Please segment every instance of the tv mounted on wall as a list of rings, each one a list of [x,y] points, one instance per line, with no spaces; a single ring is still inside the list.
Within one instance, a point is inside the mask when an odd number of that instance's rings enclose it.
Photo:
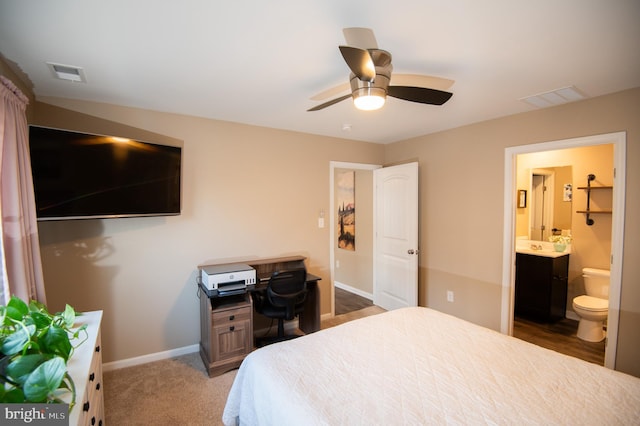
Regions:
[[[38,220],[53,220],[175,215],[181,214],[181,148],[129,139],[36,126],[31,125],[29,129],[29,143],[37,213]]]

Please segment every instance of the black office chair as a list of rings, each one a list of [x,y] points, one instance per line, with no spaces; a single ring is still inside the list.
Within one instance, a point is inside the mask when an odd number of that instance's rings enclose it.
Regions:
[[[256,345],[260,347],[270,343],[291,339],[299,336],[296,335],[285,335],[284,330],[284,321],[293,319],[303,311],[303,305],[307,294],[306,275],[306,268],[294,269],[274,272],[270,278],[265,292],[253,292],[252,295],[256,312],[260,313],[270,318],[278,319],[278,329],[276,337],[266,338],[256,340]]]

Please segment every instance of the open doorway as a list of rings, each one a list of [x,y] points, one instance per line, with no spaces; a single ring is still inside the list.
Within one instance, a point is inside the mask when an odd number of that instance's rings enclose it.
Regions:
[[[611,247],[609,260],[610,278],[609,307],[607,329],[608,339],[606,347],[604,365],[609,368],[615,368],[615,355],[617,344],[617,334],[619,314],[623,240],[625,195],[626,133],[615,133],[506,148],[505,153],[505,167],[504,208],[505,212],[503,250],[503,283],[501,317],[501,332],[513,335],[515,272],[515,242],[517,234],[515,201],[517,190],[517,155],[532,153],[543,153],[559,150],[613,144],[613,156],[614,176],[611,227]],[[573,211],[579,210],[576,206]]]
[[[330,258],[331,294],[331,316],[336,316],[336,287],[349,293],[368,300],[373,300],[373,219],[373,170],[381,168],[381,165],[330,161],[330,205],[329,214]],[[336,217],[338,209],[337,190],[338,181],[336,176],[345,171],[353,171],[355,175],[355,208],[358,213],[358,220],[355,224],[355,239],[354,250],[345,250],[338,247],[338,226]]]

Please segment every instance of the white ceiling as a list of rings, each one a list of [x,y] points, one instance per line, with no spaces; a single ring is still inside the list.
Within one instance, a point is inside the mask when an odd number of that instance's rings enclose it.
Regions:
[[[536,109],[519,98],[573,85],[588,98],[640,86],[640,0],[393,0],[272,0],[268,1],[158,0],[0,0],[0,52],[30,77],[37,98],[58,97],[95,101],[379,143],[388,143],[471,123]],[[394,73],[434,75],[455,80],[452,99],[443,106],[430,106],[389,98],[383,109],[373,112],[356,111],[350,99],[318,112],[305,111],[320,102],[310,101],[311,96],[348,80],[349,71],[337,47],[344,43],[343,27],[372,27],[380,47],[393,53]],[[46,61],[83,67],[87,83],[73,83],[54,79]]]

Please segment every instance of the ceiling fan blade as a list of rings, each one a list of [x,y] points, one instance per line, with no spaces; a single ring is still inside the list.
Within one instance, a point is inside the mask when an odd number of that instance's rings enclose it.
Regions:
[[[321,101],[330,98],[347,91],[350,91],[350,83],[347,82],[333,87],[326,90],[317,94],[309,99],[316,101]]]
[[[387,94],[393,97],[409,101],[426,104],[441,105],[448,101],[451,97],[453,93],[434,89],[410,86],[389,86],[387,89]]]
[[[372,30],[368,28],[354,27],[349,28],[344,28],[343,33],[346,41],[348,45],[359,48],[364,49],[378,49],[377,41],[374,34]]]
[[[396,86],[409,86],[430,88],[440,90],[447,90],[452,86],[455,81],[448,79],[433,76],[413,74],[392,74],[390,84]]]
[[[333,105],[346,99],[352,97],[352,96],[353,95],[349,94],[332,100],[307,110],[308,112],[311,111],[317,111]]]
[[[373,81],[376,75],[375,66],[368,50],[349,46],[339,46],[340,51],[345,61],[351,70],[360,80],[369,82]]]

